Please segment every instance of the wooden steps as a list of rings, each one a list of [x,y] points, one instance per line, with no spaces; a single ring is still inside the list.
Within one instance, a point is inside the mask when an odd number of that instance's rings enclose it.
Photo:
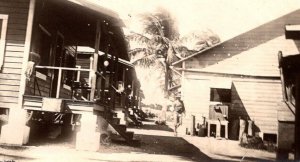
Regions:
[[[133,111],[141,120],[145,120],[147,118],[147,114],[146,114],[140,109],[133,109]]]
[[[113,111],[109,111],[110,115],[111,113],[111,118],[106,120],[109,124],[114,129],[117,134],[113,134],[111,138],[113,139],[111,140],[124,141],[130,145],[136,145],[134,144],[139,143],[139,140],[134,139],[134,132],[130,131],[127,131],[127,126],[124,124],[120,124],[120,121],[121,119],[117,117],[117,113]],[[124,114],[124,110],[119,109],[118,111],[122,111]]]
[[[136,140],[132,137],[134,137],[134,132],[130,131],[127,131],[127,127],[126,125],[118,124],[113,124],[112,121],[107,120],[107,121],[115,130],[119,135],[120,136],[130,145],[134,143],[132,142]],[[115,137],[113,134],[112,139]]]
[[[120,124],[120,120],[122,120],[120,118],[116,118],[114,117],[111,122],[113,122],[111,123],[117,125]]]
[[[116,143],[126,143],[130,145],[131,146],[139,146],[141,142],[141,140],[139,139],[134,139],[134,138],[129,142],[127,142],[124,138],[117,134],[111,134],[111,140]]]
[[[142,125],[142,122],[138,120],[135,116],[136,115],[128,115],[129,119],[134,123],[134,125],[138,126]]]

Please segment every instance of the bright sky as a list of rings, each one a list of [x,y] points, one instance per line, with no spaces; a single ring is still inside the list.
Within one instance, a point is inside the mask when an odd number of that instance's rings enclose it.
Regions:
[[[161,6],[169,10],[172,15],[177,19],[179,31],[182,36],[194,30],[210,29],[218,35],[219,35],[222,42],[254,28],[258,26],[282,16],[298,9],[300,9],[300,0],[222,0],[88,0],[90,1],[94,1],[101,5],[117,12],[131,30],[138,30],[138,26],[133,22],[136,14],[147,11],[153,11],[156,7]],[[160,100],[163,96],[153,91],[153,87],[142,87],[146,97],[146,102],[151,100],[156,101]],[[146,96],[151,96],[150,99]],[[148,88],[151,90],[145,90]]]
[[[279,17],[300,8],[300,0],[242,0],[183,0],[110,0],[93,0],[96,1],[105,7],[109,8],[119,13],[120,17],[126,22],[130,22],[131,19],[134,19],[134,15],[146,11],[151,11],[158,6],[162,6],[167,9],[177,18],[179,30],[182,35],[186,34],[192,30],[210,29],[220,36],[222,40],[226,40],[241,33],[249,30],[259,25]],[[134,30],[134,25],[129,26]]]

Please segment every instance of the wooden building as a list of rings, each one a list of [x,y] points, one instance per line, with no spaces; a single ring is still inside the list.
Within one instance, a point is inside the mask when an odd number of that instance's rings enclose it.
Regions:
[[[290,111],[280,103],[283,99],[282,86],[278,61],[278,51],[281,50],[284,55],[289,55],[299,53],[299,41],[294,41],[286,39],[285,34],[285,25],[290,24],[299,24],[300,20],[300,10],[296,10],[288,14],[256,27],[248,31],[205,50],[196,53],[178,61],[173,63],[174,69],[181,72],[182,76],[181,87],[181,93],[187,112],[186,119],[187,129],[189,126],[189,117],[193,114],[196,118],[196,123],[202,123],[203,117],[209,119],[209,106],[219,104],[228,105],[228,110],[229,132],[229,138],[233,137],[231,129],[235,121],[240,118],[254,121],[255,126],[255,131],[265,140],[278,141],[278,119],[279,111]]]
[[[34,114],[42,114],[46,112],[52,114],[59,114],[73,118],[74,114],[81,115],[81,131],[77,133],[77,147],[84,149],[97,149],[101,134],[107,130],[102,130],[101,126],[106,123],[127,140],[132,141],[133,132],[126,132],[126,125],[119,125],[119,120],[114,118],[117,109],[121,109],[121,112],[125,112],[124,119],[126,124],[126,116],[129,107],[137,107],[137,100],[130,105],[131,101],[129,95],[138,100],[139,86],[135,86],[137,82],[135,71],[133,67],[128,61],[127,45],[122,31],[123,23],[115,12],[83,0],[0,0],[0,27],[1,31],[0,52],[0,103],[1,113],[9,115],[8,124],[2,126],[0,143],[20,145],[27,143],[30,130],[26,125]],[[94,50],[87,56],[80,56],[77,50],[79,46],[86,46]],[[64,124],[73,124],[70,120]]]
[[[282,51],[279,51],[278,58],[282,84],[282,89],[283,97],[282,106],[286,108],[278,113],[278,139],[277,160],[300,160],[300,140],[296,137],[298,137],[300,131],[299,126],[299,96],[300,88],[299,90],[300,82],[299,78],[300,74],[299,70],[300,58],[300,54],[286,55],[283,57]],[[300,28],[299,24],[294,24],[292,25],[290,24],[285,26],[285,34],[287,39],[293,40],[297,45],[297,40],[299,40]],[[290,159],[289,154],[294,152],[294,159]]]

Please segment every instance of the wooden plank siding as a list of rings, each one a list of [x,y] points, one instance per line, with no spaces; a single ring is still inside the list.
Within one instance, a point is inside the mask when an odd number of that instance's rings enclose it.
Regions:
[[[26,85],[25,95],[34,95],[38,96],[49,97],[50,91],[51,82],[51,78],[50,77],[46,77],[46,80],[36,77],[36,81],[35,83],[34,78],[31,78],[30,80]],[[35,91],[34,88],[34,83],[35,85]],[[37,81],[37,85],[36,83]],[[40,90],[40,92],[38,91]],[[39,87],[39,90],[38,89]]]
[[[71,99],[71,95],[72,97],[71,92],[72,94],[71,90],[71,89],[65,88],[64,89],[63,84],[60,90],[60,93],[59,98],[67,99]]]
[[[280,82],[276,83],[260,82],[255,83],[251,82],[233,81],[232,94],[232,106],[230,110],[230,114],[229,119],[238,119],[240,116],[245,119],[249,118],[254,121],[260,130],[260,131],[264,133],[268,133],[277,134],[278,126],[277,111],[283,109],[279,105],[282,100],[282,95],[281,86]]]
[[[278,122],[277,124],[278,111],[284,110],[284,108],[280,106],[282,100],[282,96],[281,85],[280,80],[264,79],[240,78],[236,76],[232,77],[222,77],[214,75],[203,74],[199,73],[198,76],[194,73],[186,72],[185,74],[185,78],[182,89],[183,98],[185,105],[187,113],[186,123],[188,126],[190,122],[189,115],[195,115],[196,119],[196,123],[202,123],[202,119],[203,115],[207,120],[209,115],[210,95],[210,87],[214,86],[216,80],[224,79],[227,81],[231,81],[231,102],[229,110],[229,122],[240,118],[241,117],[245,119],[249,118],[255,122],[261,132],[268,133],[277,134]]]
[[[207,117],[209,107],[204,107],[201,105],[208,105],[210,101],[206,98],[209,97],[209,92],[200,92],[196,87],[204,83],[199,80],[207,80],[208,82],[223,78],[232,82],[231,107],[229,110],[229,120],[238,119],[240,115],[245,119],[249,117],[258,127],[262,133],[268,133],[277,134],[278,130],[278,113],[289,111],[286,106],[280,106],[283,99],[281,86],[280,75],[278,65],[278,51],[282,51],[283,55],[291,55],[298,54],[300,50],[300,41],[289,40],[285,38],[285,25],[290,24],[300,24],[300,10],[296,10],[288,14],[273,20],[235,37],[225,41],[210,49],[199,54],[184,60],[185,65],[184,72],[184,80],[182,84],[183,98],[186,102],[195,102],[199,100],[198,104],[191,105],[187,103],[186,109],[187,113],[194,113],[196,109],[200,109],[200,107],[207,109]],[[202,109],[200,113],[206,113]],[[209,102],[207,103],[199,103],[202,102]]]
[[[25,39],[26,33],[27,21],[29,6],[29,0],[0,0],[0,14],[4,14],[8,15],[8,21],[6,41],[6,47],[4,55],[4,62],[2,71],[0,73],[0,108],[11,108],[16,107],[18,102],[19,88],[21,76],[21,72],[24,50]]]

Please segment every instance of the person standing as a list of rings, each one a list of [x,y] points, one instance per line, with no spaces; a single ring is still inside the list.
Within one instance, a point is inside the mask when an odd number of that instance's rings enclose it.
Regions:
[[[185,114],[185,109],[184,104],[182,100],[180,100],[180,96],[176,96],[175,99],[174,104],[173,102],[174,114],[174,136],[177,136],[177,129],[181,124],[182,126],[182,115]]]

